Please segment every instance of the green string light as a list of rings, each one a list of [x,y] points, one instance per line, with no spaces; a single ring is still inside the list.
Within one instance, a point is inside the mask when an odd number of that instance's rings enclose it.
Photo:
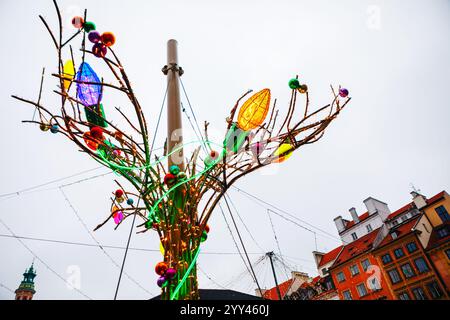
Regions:
[[[170,300],[174,300],[177,296],[179,291],[187,279],[192,270],[195,265],[199,255],[200,251],[200,247],[199,247],[190,265],[185,274],[173,292],[170,297]]]

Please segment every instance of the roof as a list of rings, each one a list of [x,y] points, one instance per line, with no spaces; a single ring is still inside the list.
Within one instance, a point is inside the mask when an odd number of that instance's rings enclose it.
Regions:
[[[343,247],[342,245],[338,247],[323,255],[323,256],[318,266],[318,268],[319,268],[324,265],[335,260],[335,259],[338,255]]]
[[[429,199],[426,200],[427,204],[428,205],[432,204],[436,202],[441,199],[441,198],[445,196],[445,191],[446,190],[442,191]]]
[[[380,228],[378,228],[360,238],[345,246],[340,253],[334,263],[332,267],[334,267],[350,260],[355,256],[363,253],[369,251],[372,247],[373,242],[377,235]]]
[[[387,219],[389,220],[395,218],[400,215],[404,213],[409,211],[415,207],[413,202],[411,202],[397,210],[389,215]]]
[[[235,291],[231,290],[211,289],[199,289],[200,300],[262,300],[262,298],[255,296]],[[150,300],[160,300],[160,294]]]
[[[280,288],[280,293],[282,297],[283,298],[286,294],[290,288],[294,280],[295,279],[290,279],[278,285],[279,290]],[[263,296],[265,299],[274,300],[279,300],[278,292],[277,291],[277,287],[273,287],[275,288],[268,289],[268,290],[264,292]]]
[[[418,220],[421,216],[419,215],[411,219],[406,221],[407,222],[398,225],[391,229],[390,229],[388,234],[381,242],[378,246],[378,248],[379,248],[388,244],[396,240],[400,237],[404,236],[410,233],[413,233],[413,228],[416,224]],[[397,238],[393,239],[391,235],[390,235],[394,230],[397,234]]]
[[[449,232],[450,230],[450,222],[447,221],[447,222],[440,226],[434,228],[430,236],[430,237],[426,250],[430,250],[440,246],[440,245],[449,241],[450,239],[450,232],[446,237],[440,238],[438,235],[438,231],[446,227]]]
[[[363,221],[369,217],[370,216],[368,212],[363,213],[362,215],[358,216],[359,218],[359,222],[357,223],[359,223]],[[346,230],[354,226],[355,224],[356,223],[352,220],[348,222],[345,226],[345,230]]]
[[[388,219],[392,219],[414,208],[415,208],[414,202],[412,201],[401,208],[392,213],[388,216]],[[427,206],[433,204],[441,199],[445,195],[445,191],[441,191],[441,192],[435,195],[429,199],[426,199]]]

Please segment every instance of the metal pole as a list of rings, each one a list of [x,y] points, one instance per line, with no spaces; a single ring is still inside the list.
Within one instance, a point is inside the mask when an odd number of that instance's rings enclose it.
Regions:
[[[167,75],[168,87],[168,91],[167,102],[168,100],[167,115],[168,132],[167,141],[167,154],[170,154],[178,146],[182,146],[183,142],[182,129],[182,121],[180,103],[179,78],[183,73],[182,69],[178,65],[177,41],[172,39],[168,41],[167,48],[167,65],[163,68],[163,72]],[[184,162],[183,148],[181,148],[168,158],[168,166],[178,165],[181,171],[184,171],[185,167]]]
[[[269,257],[273,274],[276,288],[277,289],[277,293],[280,301],[282,298],[276,275],[272,258],[274,254],[274,252],[270,252],[266,254]]]

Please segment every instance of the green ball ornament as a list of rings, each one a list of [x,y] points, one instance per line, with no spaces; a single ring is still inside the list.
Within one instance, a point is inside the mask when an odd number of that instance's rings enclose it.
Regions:
[[[294,90],[300,88],[300,83],[298,79],[294,78],[289,81],[289,87]]]
[[[176,165],[172,165],[169,170],[171,174],[175,175],[175,176],[179,174],[180,172],[180,168]]]
[[[91,22],[85,22],[83,25],[83,30],[88,33],[92,31],[96,30],[96,26],[95,23]]]
[[[207,232],[206,231],[202,231],[204,232],[202,233],[200,241],[203,242],[205,242],[207,240],[208,236]]]

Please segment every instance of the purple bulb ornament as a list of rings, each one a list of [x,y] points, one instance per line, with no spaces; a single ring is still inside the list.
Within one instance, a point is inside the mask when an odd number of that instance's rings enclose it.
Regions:
[[[157,284],[160,288],[161,287],[162,287],[167,280],[165,276],[161,276],[159,279],[158,277]]]
[[[92,49],[93,54],[97,57],[100,58],[102,58],[106,56],[107,52],[107,47],[102,44],[103,43],[97,42],[99,43],[95,43]]]
[[[93,43],[97,43],[101,40],[101,36],[99,32],[97,31],[91,31],[88,35],[88,37],[89,41]]]

